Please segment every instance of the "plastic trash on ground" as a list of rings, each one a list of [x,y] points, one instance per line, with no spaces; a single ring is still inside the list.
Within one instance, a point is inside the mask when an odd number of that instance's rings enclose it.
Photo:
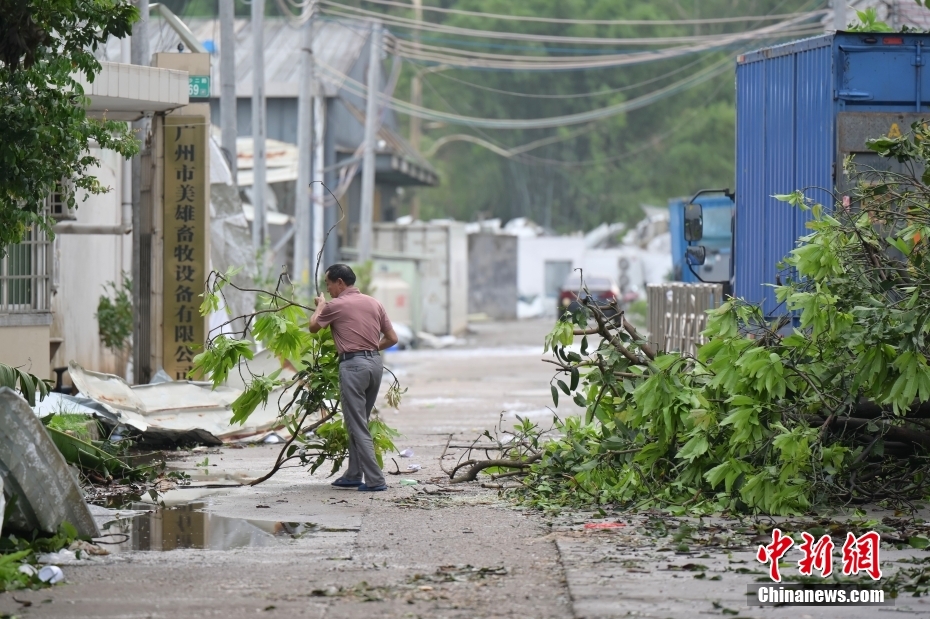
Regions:
[[[414,454],[413,450],[409,448],[408,448],[399,452],[399,456],[403,458],[409,458],[413,456]]]
[[[418,471],[422,468],[420,464],[411,464],[407,466],[407,471],[414,472]]]
[[[47,565],[39,570],[38,577],[40,581],[50,584],[56,584],[64,580],[64,574],[60,567],[53,565]]]
[[[37,576],[38,571],[33,565],[23,563],[18,568],[18,572],[30,577]]]
[[[56,552],[37,555],[37,562],[41,564],[51,565],[56,564],[66,564],[75,562],[78,560],[75,552],[68,549],[62,549]]]
[[[418,485],[418,481],[417,480],[407,479],[403,479],[401,480],[400,481],[400,485],[403,486],[413,486]]]

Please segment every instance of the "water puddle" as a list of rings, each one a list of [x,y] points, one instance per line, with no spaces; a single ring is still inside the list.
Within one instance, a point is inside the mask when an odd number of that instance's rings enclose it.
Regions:
[[[225,517],[203,511],[206,503],[197,502],[167,507],[158,507],[145,503],[133,503],[127,517],[117,519],[104,524],[101,528],[106,548],[114,553],[130,551],[164,551],[182,549],[230,550],[240,548],[257,548],[274,546],[286,541],[316,534],[353,531],[358,529],[338,529],[325,527],[309,522],[279,522]]]

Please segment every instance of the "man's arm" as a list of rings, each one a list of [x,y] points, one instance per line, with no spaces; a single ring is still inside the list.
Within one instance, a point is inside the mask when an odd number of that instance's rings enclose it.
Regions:
[[[318,322],[320,314],[321,314],[326,303],[324,295],[320,295],[316,300],[316,308],[310,319],[309,328],[310,333],[318,333],[323,327]]]
[[[398,342],[398,337],[395,332],[393,328],[388,328],[386,332],[382,334],[382,336],[378,346],[378,350],[384,350],[394,345]]]

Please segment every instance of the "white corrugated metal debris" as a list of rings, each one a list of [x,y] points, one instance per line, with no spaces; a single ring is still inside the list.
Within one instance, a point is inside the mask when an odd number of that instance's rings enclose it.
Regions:
[[[242,426],[229,424],[232,417],[231,403],[242,393],[242,388],[223,386],[213,389],[209,382],[170,381],[157,384],[129,386],[121,377],[87,370],[72,362],[69,373],[75,385],[83,395],[101,404],[118,417],[120,422],[144,432],[155,430],[182,432],[201,429],[222,441],[262,433],[276,426],[278,415],[277,400],[279,392],[273,392],[267,406],[259,407]]]

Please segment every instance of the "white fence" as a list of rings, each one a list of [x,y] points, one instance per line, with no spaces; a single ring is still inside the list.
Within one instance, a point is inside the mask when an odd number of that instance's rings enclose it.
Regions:
[[[701,333],[706,327],[707,318],[706,311],[720,306],[723,301],[723,286],[719,284],[664,283],[647,285],[647,290],[649,339],[661,351],[675,351],[695,355],[698,347],[705,342]]]

